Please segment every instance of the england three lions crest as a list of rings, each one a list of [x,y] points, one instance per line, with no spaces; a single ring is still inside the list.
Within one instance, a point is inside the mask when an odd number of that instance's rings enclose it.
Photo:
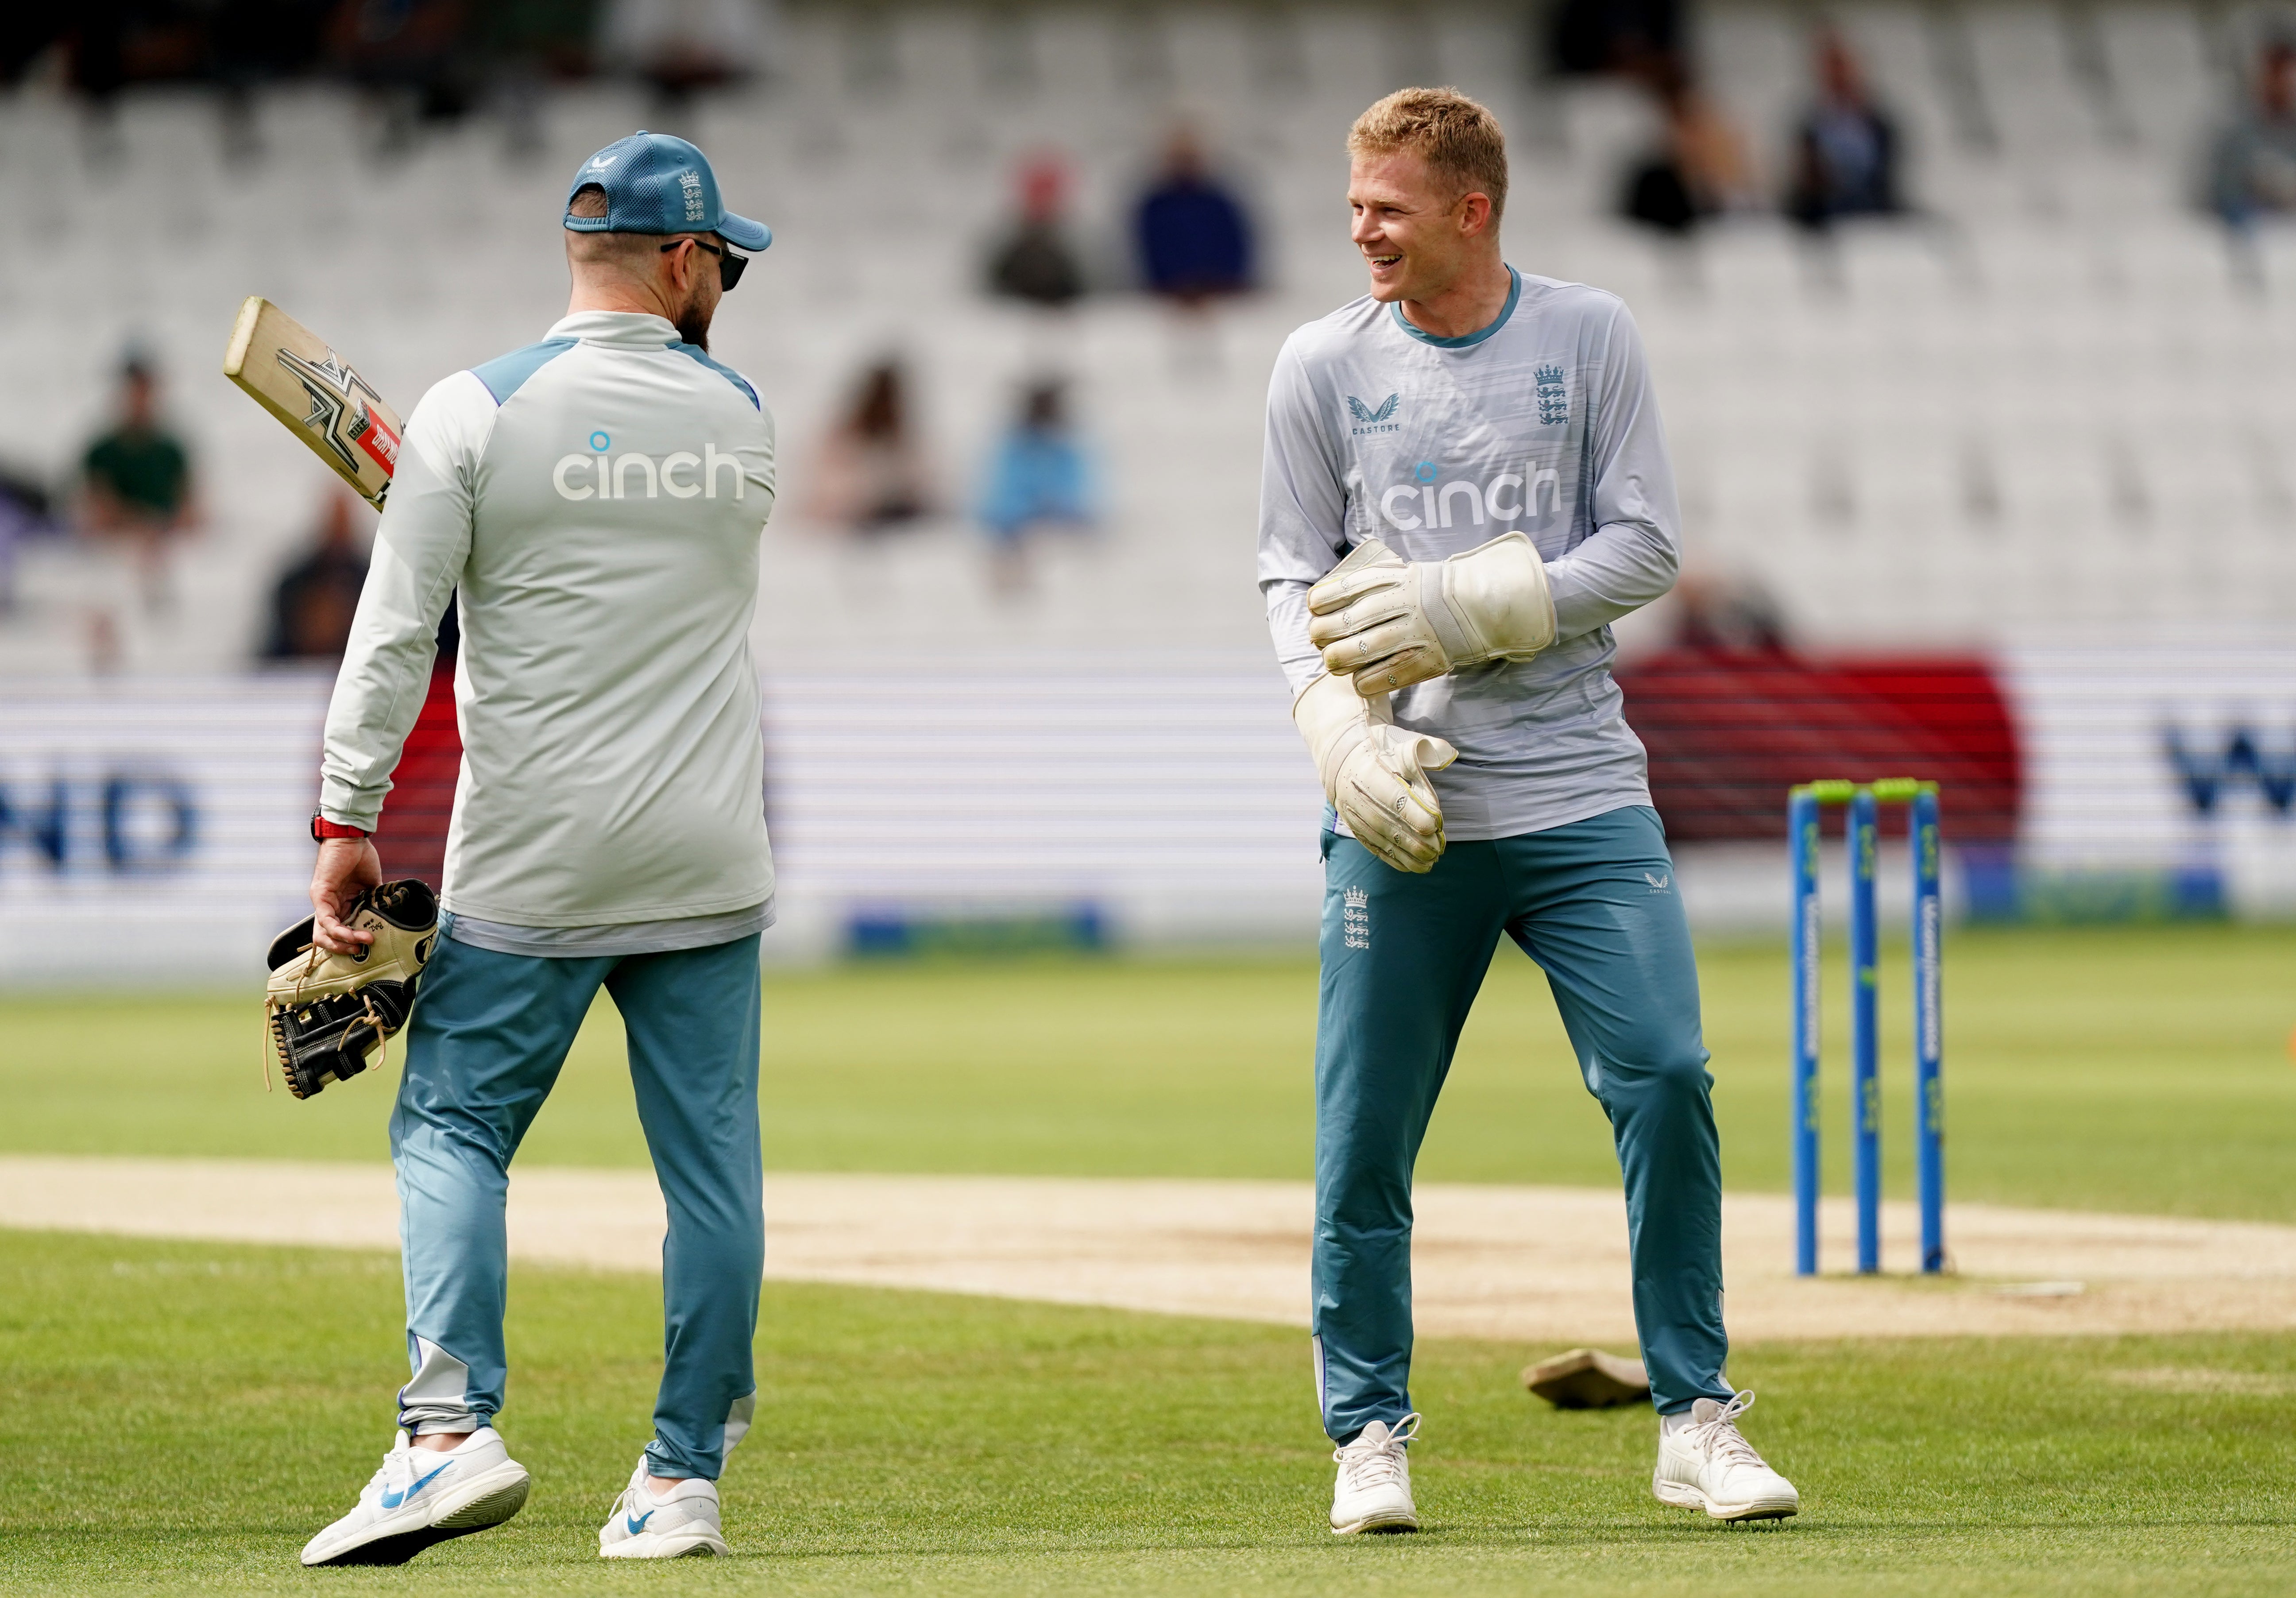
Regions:
[[[1565,425],[1570,420],[1570,403],[1563,368],[1556,365],[1544,364],[1535,369],[1535,394],[1540,426]]]

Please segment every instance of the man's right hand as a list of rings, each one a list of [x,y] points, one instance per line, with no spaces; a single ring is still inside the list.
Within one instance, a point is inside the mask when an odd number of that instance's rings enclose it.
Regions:
[[[352,954],[374,941],[374,932],[351,929],[342,920],[359,892],[381,884],[382,878],[378,853],[371,839],[328,839],[320,843],[309,894],[314,909],[313,940],[321,948],[333,954]]]
[[[1346,677],[1327,674],[1310,684],[1294,702],[1294,717],[1313,754],[1325,792],[1349,833],[1376,857],[1394,869],[1419,875],[1431,870],[1446,848],[1440,805],[1426,774],[1447,766],[1458,758],[1455,748],[1440,738],[1398,728],[1390,718],[1385,695],[1366,701]]]

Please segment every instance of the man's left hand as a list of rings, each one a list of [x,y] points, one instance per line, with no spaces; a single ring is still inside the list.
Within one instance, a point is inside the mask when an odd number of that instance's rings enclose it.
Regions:
[[[1528,537],[1516,531],[1442,561],[1406,562],[1376,539],[1367,540],[1308,592],[1309,634],[1331,673],[1351,676],[1357,692],[1367,699],[1488,660],[1529,659],[1554,642],[1557,624],[1544,562]]]

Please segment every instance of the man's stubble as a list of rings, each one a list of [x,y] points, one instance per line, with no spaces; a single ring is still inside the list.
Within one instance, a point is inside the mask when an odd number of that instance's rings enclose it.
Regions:
[[[707,353],[709,349],[709,333],[716,306],[704,303],[704,292],[698,285],[685,306],[681,310],[674,324],[682,340]]]

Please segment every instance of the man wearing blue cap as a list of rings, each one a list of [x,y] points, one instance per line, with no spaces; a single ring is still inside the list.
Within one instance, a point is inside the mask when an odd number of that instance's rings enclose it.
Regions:
[[[651,1441],[599,1538],[608,1558],[726,1553],[715,1479],[755,1410],[751,1353],[764,1252],[758,1127],[759,934],[774,919],[774,876],[764,819],[758,676],[748,642],[775,480],[774,427],[749,381],[706,354],[713,312],[770,233],[724,209],[709,162],[686,141],[642,132],[603,149],[576,173],[563,217],[573,289],[568,314],[543,340],[439,382],[414,411],[326,724],[313,889],[316,941],[338,953],[373,939],[342,922],[352,896],[382,878],[371,835],[430,676],[441,611],[458,593],[462,643],[455,687],[464,753],[447,855],[439,936],[413,1018],[390,1135],[400,1195],[411,1380],[398,1394],[398,1439],[351,1512],[305,1547],[304,1564],[399,1564],[434,1543],[502,1523],[525,1503],[529,1479],[490,1423],[504,1401],[506,1168],[601,987],[622,1016],[639,1111],[666,1201],[666,1362]]]

